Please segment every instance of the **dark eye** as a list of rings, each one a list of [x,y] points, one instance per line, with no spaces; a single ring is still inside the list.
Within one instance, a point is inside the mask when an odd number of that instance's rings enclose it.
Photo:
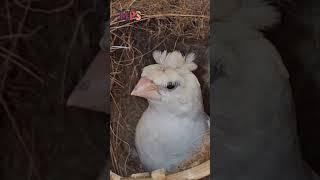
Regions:
[[[169,82],[169,84],[168,82],[166,88],[170,90],[171,90],[175,89],[178,85],[178,83]]]

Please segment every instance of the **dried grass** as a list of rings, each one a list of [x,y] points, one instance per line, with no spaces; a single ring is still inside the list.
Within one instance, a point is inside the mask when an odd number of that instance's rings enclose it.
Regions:
[[[36,176],[37,179],[41,179],[39,173],[38,167],[36,167],[34,158],[31,151],[28,147],[21,131],[18,127],[16,119],[11,110],[5,97],[11,94],[7,92],[8,81],[10,81],[9,76],[10,72],[13,70],[12,66],[16,67],[20,70],[31,76],[42,83],[45,82],[44,81],[36,70],[33,70],[35,66],[29,62],[25,61],[25,60],[15,53],[19,39],[31,37],[39,31],[40,27],[35,28],[28,33],[23,33],[25,27],[26,19],[28,15],[30,7],[31,1],[29,0],[27,2],[18,26],[16,33],[13,33],[12,21],[12,17],[11,13],[12,9],[12,3],[7,0],[5,3],[5,10],[6,14],[5,18],[7,23],[8,33],[4,35],[0,35],[0,55],[1,59],[0,70],[0,82],[1,80],[0,89],[0,108],[2,108],[6,114],[8,118],[18,140],[21,145],[23,150],[26,154],[29,160],[32,173]],[[6,42],[10,40],[10,43]],[[9,48],[5,47],[9,45]]]
[[[73,8],[77,5],[74,0],[70,0],[60,1],[56,4],[62,3],[64,4],[54,6],[55,3],[38,3],[31,0],[4,0],[0,10],[1,27],[0,32],[0,113],[3,121],[8,120],[7,122],[14,131],[16,138],[13,143],[18,143],[24,158],[25,155],[28,161],[20,164],[21,170],[27,163],[26,172],[20,172],[17,174],[26,173],[30,176],[26,179],[42,179],[43,168],[38,164],[44,164],[45,160],[39,158],[40,154],[36,154],[35,147],[35,141],[33,135],[33,129],[27,127],[31,126],[40,127],[35,125],[36,120],[32,119],[26,119],[19,114],[25,109],[18,109],[24,104],[33,104],[31,103],[25,103],[23,98],[28,96],[36,99],[35,94],[39,94],[39,86],[44,87],[53,75],[46,72],[44,67],[47,61],[54,59],[42,59],[41,55],[35,58],[31,58],[33,54],[44,54],[37,52],[37,47],[43,44],[34,44],[34,42],[41,42],[42,37],[44,39],[47,29],[36,22],[41,22],[42,18],[47,21],[48,17],[58,17],[66,18],[63,13],[67,14],[67,11]],[[12,151],[15,156],[20,157],[19,150],[13,149]],[[79,18],[78,26],[83,25],[82,19]],[[71,51],[73,41],[70,41],[70,48],[66,51]],[[70,52],[66,53],[66,64]],[[87,11],[83,11],[83,16],[88,15]],[[14,157],[7,157],[12,160],[19,159]],[[73,33],[75,37],[79,28]],[[46,44],[50,42],[51,39],[47,39]],[[56,49],[52,48],[52,51],[57,51]]]
[[[149,1],[145,0],[134,0],[130,1],[124,0],[116,0],[111,2],[110,17],[110,44],[111,71],[110,75],[111,81],[111,106],[110,141],[111,170],[116,173],[122,176],[127,176],[132,173],[143,172],[143,168],[139,162],[137,156],[134,146],[134,137],[136,124],[147,105],[146,101],[129,95],[139,77],[142,67],[152,63],[150,52],[160,48],[171,50],[175,49],[186,41],[193,42],[200,41],[204,41],[208,39],[209,25],[209,0],[191,1],[193,0],[153,0]],[[127,10],[130,9],[135,9],[142,12],[142,19],[138,22],[127,22],[119,20],[118,10]]]

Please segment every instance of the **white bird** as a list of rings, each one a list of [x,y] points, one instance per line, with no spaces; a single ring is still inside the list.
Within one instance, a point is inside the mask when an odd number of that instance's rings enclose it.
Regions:
[[[214,32],[212,48],[213,54],[210,64],[218,69],[218,77],[214,77],[214,90],[210,95],[213,109],[211,114],[215,117],[215,145],[212,151],[216,153],[214,166],[216,170],[213,179],[226,180],[268,180],[272,179],[311,180],[309,169],[305,168],[300,154],[297,139],[291,92],[289,84],[289,75],[283,63],[280,55],[272,43],[266,39],[261,31],[271,27],[281,20],[280,13],[271,4],[271,0],[220,0],[214,5],[215,19],[212,25]]]
[[[135,142],[137,151],[140,159],[142,163],[148,170],[152,170],[164,168],[168,171],[172,171],[177,168],[184,162],[189,160],[203,142],[204,137],[208,134],[209,128],[209,116],[204,112],[200,85],[197,78],[192,72],[197,69],[197,65],[193,62],[195,58],[195,53],[188,54],[185,58],[178,50],[170,53],[155,51],[152,55],[157,63],[144,67],[141,78],[132,92],[131,95],[143,97],[148,100],[149,104],[138,123],[136,130]]]

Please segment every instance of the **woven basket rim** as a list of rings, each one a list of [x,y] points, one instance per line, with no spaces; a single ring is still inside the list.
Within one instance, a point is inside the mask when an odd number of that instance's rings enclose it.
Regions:
[[[135,174],[131,175],[131,177],[122,177],[111,171],[110,172],[110,180],[150,180],[157,179],[162,180],[160,179],[171,180],[183,180],[188,179],[197,180],[206,177],[210,175],[210,160],[207,160],[207,161],[196,166],[176,173],[170,174],[165,174],[165,170],[161,169],[150,172]],[[139,174],[144,176],[139,178]],[[157,178],[153,177],[157,175]]]

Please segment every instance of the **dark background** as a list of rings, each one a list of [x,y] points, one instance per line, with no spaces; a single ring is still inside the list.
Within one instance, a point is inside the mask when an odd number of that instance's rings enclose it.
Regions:
[[[1,86],[0,125],[0,160],[1,166],[0,179],[10,180],[23,179],[77,179],[81,180],[94,179],[98,176],[105,164],[106,147],[108,140],[108,135],[106,122],[108,117],[104,114],[64,106],[66,98],[83,75],[85,70],[99,49],[98,43],[103,31],[103,22],[106,16],[106,1],[97,1],[97,3],[87,0],[74,1],[67,9],[56,12],[47,12],[29,11],[25,16],[25,9],[8,0],[3,0],[0,4],[0,46],[10,50],[36,66],[24,65],[36,71],[45,82],[40,82],[12,63],[8,65],[3,64],[5,58],[1,57],[0,74]],[[275,45],[279,51],[290,73],[297,115],[299,134],[303,156],[319,174],[320,172],[320,135],[319,131],[320,123],[320,52],[316,39],[320,40],[317,36],[316,19],[320,19],[318,13],[320,7],[316,0],[301,1],[295,1],[275,3],[284,15],[281,23],[274,28],[267,31],[266,35]],[[11,32],[17,33],[18,27],[25,17],[23,32],[30,32],[40,26],[40,30],[31,36],[21,37],[1,38]],[[70,2],[65,0],[58,0],[51,3],[33,2],[32,7],[40,9],[50,9],[54,7],[59,7]],[[8,8],[11,15],[11,28],[9,28],[7,14]],[[92,11],[80,19],[90,7],[94,7]],[[72,42],[74,32],[78,32],[74,39]],[[77,29],[77,23],[82,25]]]
[[[0,47],[9,50],[8,52],[0,51],[0,105],[0,179],[7,180],[41,179],[52,180],[95,180],[101,172],[106,162],[108,139],[108,127],[106,123],[109,117],[104,114],[81,109],[66,107],[65,102],[74,87],[84,74],[86,69],[99,50],[99,41],[104,30],[106,17],[108,13],[107,1],[75,0],[39,1],[32,1],[30,8],[26,8],[29,0],[24,1],[2,0],[0,4]],[[35,78],[23,69],[31,69],[42,81]],[[20,59],[10,54],[10,52],[21,57]],[[29,34],[21,36],[16,34]],[[21,66],[14,63],[19,62]]]
[[[320,31],[316,28],[320,22],[320,5],[318,0],[293,0],[291,1],[276,1],[276,3],[283,15],[281,23],[273,29],[270,30],[266,33],[269,40],[271,40],[278,50],[290,74],[290,80],[293,91],[293,95],[296,107],[297,122],[302,152],[305,160],[320,174],[320,132],[319,130],[320,124],[320,51],[318,41],[320,42]]]

